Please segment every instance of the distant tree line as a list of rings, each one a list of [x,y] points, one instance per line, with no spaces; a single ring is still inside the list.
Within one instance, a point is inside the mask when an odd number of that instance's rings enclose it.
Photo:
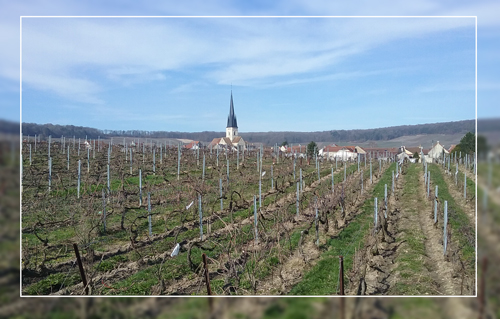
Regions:
[[[290,145],[299,143],[306,144],[312,141],[337,143],[350,141],[363,142],[370,140],[389,140],[403,136],[408,136],[422,134],[464,134],[475,130],[475,120],[466,120],[465,121],[449,122],[428,124],[396,126],[374,129],[339,130],[310,132],[255,132],[241,133],[242,137],[249,143],[261,142],[267,145],[281,144],[286,140]],[[43,139],[49,136],[56,137],[64,136],[68,137],[85,138],[91,139],[117,137],[160,138],[173,138],[197,140],[207,142],[215,138],[225,136],[225,132],[217,132],[209,131],[189,133],[185,132],[157,131],[129,130],[100,130],[94,128],[70,125],[22,123],[23,135],[40,135]],[[495,122],[498,128],[500,118],[495,120],[488,120],[488,125],[493,126]]]
[[[407,125],[373,129],[353,130],[337,130],[331,131],[332,136],[334,141],[351,141],[364,142],[370,140],[389,140],[404,136],[434,134],[464,134],[467,132],[475,130],[475,120],[465,120],[462,121],[413,125]]]
[[[14,122],[1,119],[0,120],[0,133],[11,134],[19,134],[19,122]]]

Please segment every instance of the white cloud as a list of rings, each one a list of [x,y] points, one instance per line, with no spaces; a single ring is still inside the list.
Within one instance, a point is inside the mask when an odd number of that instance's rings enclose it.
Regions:
[[[309,28],[298,22],[290,22],[283,28],[276,27],[266,20],[261,20],[259,28],[245,26],[245,21],[230,19],[218,21],[215,34],[209,30],[194,30],[180,26],[168,27],[142,20],[126,26],[121,22],[114,26],[107,20],[79,20],[66,28],[44,27],[33,33],[34,39],[24,39],[25,48],[28,40],[37,48],[36,57],[26,56],[23,63],[28,72],[30,60],[45,67],[45,71],[39,68],[35,78],[61,77],[60,74],[68,74],[74,86],[72,96],[97,101],[96,91],[89,89],[90,81],[95,88],[106,89],[97,79],[69,72],[80,71],[80,67],[85,66],[101,69],[102,75],[125,85],[148,81],[163,80],[164,70],[181,69],[191,67],[196,64],[209,65],[214,68],[207,74],[207,79],[222,83],[258,83],[260,79],[273,76],[300,75],[319,70],[322,61],[327,65],[333,65],[352,54],[363,52],[373,47],[399,38],[417,36],[432,32],[459,27],[462,23],[456,20],[447,26],[441,22],[432,23],[415,21],[396,25],[381,20],[360,25],[349,19],[336,26],[326,23],[320,28]],[[2,5],[0,29],[0,47],[4,48],[0,53],[0,77],[15,82],[19,80],[19,15],[112,15],[129,14],[150,15],[173,14],[196,15],[278,14],[307,15],[478,15],[479,34],[500,24],[496,12],[500,11],[500,3],[496,1],[484,1],[471,4],[451,4],[434,1],[398,2],[384,0],[375,2],[367,0],[352,2],[330,2],[305,0],[272,2],[261,6],[223,1],[208,4],[200,0],[185,2],[154,2],[123,6],[104,4],[93,6],[82,2],[56,1],[34,2],[7,2]],[[65,93],[66,87],[61,79],[43,87],[59,94]],[[138,71],[125,74],[115,74],[112,70],[136,67]],[[273,62],[268,56],[280,57]],[[320,35],[318,29],[328,30]],[[213,37],[220,33],[222,38]],[[337,38],[333,44],[331,38]]]
[[[139,19],[28,19],[23,22],[23,74],[39,73],[32,76],[39,79],[46,75],[50,78],[54,73],[61,72],[77,77],[82,70],[90,70],[126,85],[138,82],[165,79],[163,72],[170,70],[182,70],[201,66],[207,69],[202,76],[217,83],[229,84],[250,83],[260,79],[266,81],[269,77],[302,75],[331,67],[351,56],[396,39],[421,36],[429,33],[474,25],[472,19],[148,19]],[[75,96],[90,95],[88,78],[79,82],[83,85],[81,94],[77,94],[78,82],[73,82]],[[53,80],[51,88],[56,92],[65,92],[66,85],[57,90],[54,86],[58,83]],[[94,82],[100,80],[94,75]]]

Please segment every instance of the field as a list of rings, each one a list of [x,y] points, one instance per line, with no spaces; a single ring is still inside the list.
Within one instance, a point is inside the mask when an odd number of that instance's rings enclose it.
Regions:
[[[201,255],[206,254],[211,293],[218,295],[333,295],[341,292],[339,256],[343,256],[344,294],[392,295],[475,295],[475,179],[466,179],[467,196],[463,199],[463,174],[466,170],[461,164],[457,182],[441,164],[397,164],[391,159],[368,158],[359,162],[295,159],[276,154],[272,148],[226,153],[208,149],[195,151],[142,140],[134,145],[96,143],[96,147],[88,151],[67,139],[65,145],[53,140],[50,147],[51,165],[49,165],[49,143],[24,143],[22,158],[22,295],[207,295],[205,268]],[[77,244],[88,286],[84,288],[72,245]],[[444,200],[448,204],[447,251],[443,254]],[[434,187],[439,186],[437,220],[434,224]],[[429,198],[423,176],[425,169],[431,173]],[[181,246],[178,255],[170,257],[177,243]],[[387,210],[384,203],[384,185],[388,190]],[[374,225],[375,198],[378,198],[376,225]],[[80,160],[80,182],[78,182],[78,160]]]

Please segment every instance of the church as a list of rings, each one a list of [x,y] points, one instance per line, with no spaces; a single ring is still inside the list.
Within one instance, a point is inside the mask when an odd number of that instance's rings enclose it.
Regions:
[[[227,121],[226,133],[226,137],[214,138],[208,147],[214,149],[220,149],[237,150],[237,149],[241,150],[246,149],[246,144],[242,137],[238,135],[238,129],[236,117],[234,110],[232,91],[231,90],[230,105],[230,110]]]

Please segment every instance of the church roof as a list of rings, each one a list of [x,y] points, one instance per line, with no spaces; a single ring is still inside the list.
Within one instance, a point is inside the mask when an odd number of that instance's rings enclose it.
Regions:
[[[218,144],[219,144],[219,143],[221,139],[222,138],[214,138],[210,144],[209,143],[209,147],[212,147]]]
[[[230,112],[228,116],[227,126],[228,128],[231,127],[238,128],[237,123],[236,117],[234,113],[233,99],[232,92],[231,90],[230,107]]]

